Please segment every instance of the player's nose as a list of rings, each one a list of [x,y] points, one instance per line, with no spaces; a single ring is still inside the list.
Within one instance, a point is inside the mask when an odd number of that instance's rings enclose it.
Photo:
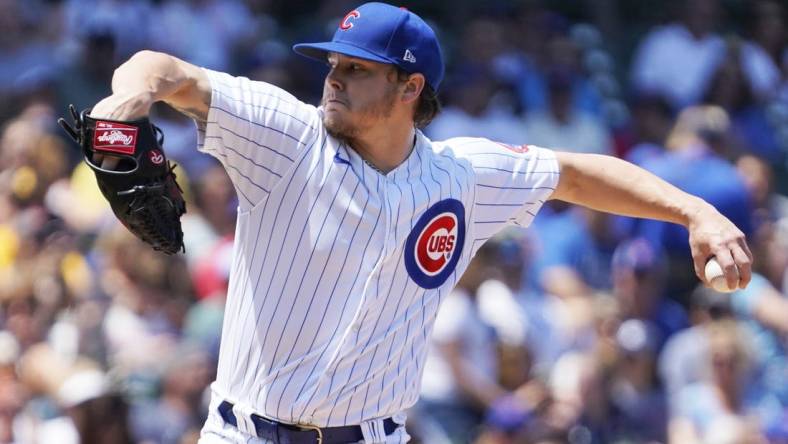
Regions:
[[[326,76],[326,82],[329,87],[334,90],[341,91],[345,88],[342,82],[338,77],[336,69],[331,69]]]

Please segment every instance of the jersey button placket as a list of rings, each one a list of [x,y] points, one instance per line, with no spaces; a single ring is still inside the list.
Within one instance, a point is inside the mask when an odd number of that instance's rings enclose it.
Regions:
[[[396,219],[401,198],[398,188],[394,183],[395,179],[393,175],[386,177],[385,197],[388,205],[387,218],[387,229],[384,248],[385,247],[386,254],[389,254],[397,249],[397,232]]]

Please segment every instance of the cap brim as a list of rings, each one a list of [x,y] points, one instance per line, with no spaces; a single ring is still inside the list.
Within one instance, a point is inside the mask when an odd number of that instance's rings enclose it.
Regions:
[[[320,43],[309,43],[297,44],[293,46],[293,50],[298,54],[306,57],[325,62],[329,52],[333,52],[349,56],[381,63],[394,64],[391,60],[377,55],[369,51],[350,44],[339,42],[324,42]]]

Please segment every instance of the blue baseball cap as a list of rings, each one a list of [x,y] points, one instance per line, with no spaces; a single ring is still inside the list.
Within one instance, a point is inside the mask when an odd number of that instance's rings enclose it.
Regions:
[[[382,3],[366,3],[351,11],[342,19],[330,42],[297,44],[292,48],[297,54],[325,62],[328,51],[377,62],[393,64],[409,73],[421,73],[433,90],[437,91],[444,75],[444,67],[441,51],[435,34],[431,27],[417,15],[405,9]]]

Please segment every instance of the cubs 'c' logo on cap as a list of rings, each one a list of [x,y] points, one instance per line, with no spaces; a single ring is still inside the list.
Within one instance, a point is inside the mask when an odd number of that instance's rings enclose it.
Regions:
[[[360,17],[360,13],[356,10],[353,10],[344,17],[340,23],[340,29],[345,30],[349,30],[354,26],[350,19],[355,19]]]
[[[444,283],[455,269],[462,252],[465,236],[465,222],[464,207],[462,203],[455,199],[445,199],[434,204],[420,217],[407,238],[404,255],[406,268],[410,276],[419,286],[429,289],[437,288]]]

